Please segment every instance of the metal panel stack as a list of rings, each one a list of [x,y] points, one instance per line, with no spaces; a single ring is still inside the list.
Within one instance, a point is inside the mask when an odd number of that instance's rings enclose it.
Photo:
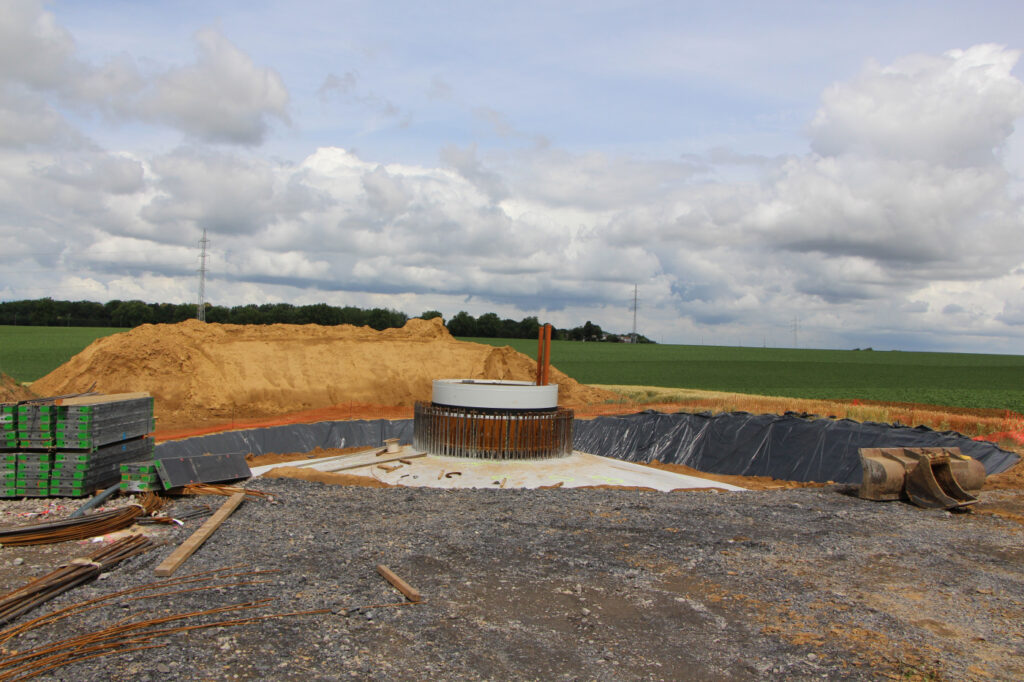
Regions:
[[[59,422],[55,434],[55,446],[62,450],[85,450],[92,451],[102,446],[135,438],[152,432],[154,428],[153,413],[154,399],[148,395],[134,394],[115,394],[117,395],[66,399],[61,401]]]
[[[17,405],[13,403],[0,404],[0,452],[14,451],[17,447],[17,432],[16,425]]]
[[[56,446],[56,430],[58,415],[58,407],[54,404],[29,403],[17,405],[17,414],[18,447],[22,450],[35,450],[52,448]]]
[[[16,487],[17,439],[16,420],[17,408],[16,404],[0,404],[0,497],[13,497]]]
[[[153,457],[154,439],[144,437],[154,430],[153,410],[154,402],[152,396],[137,393],[99,396],[86,396],[61,400],[59,418],[56,433],[57,453],[50,481],[49,494],[55,496],[83,496],[118,482],[121,478],[120,463]]]
[[[4,414],[10,416],[9,428],[5,430],[4,442],[9,450],[4,455],[3,485],[0,494],[7,496],[45,497],[49,495],[50,472],[53,465],[53,454],[51,449],[55,442],[55,435],[57,412],[53,404],[28,403],[4,406]]]
[[[156,459],[136,462],[122,463],[120,467],[121,479],[120,488],[121,492],[135,492],[162,491],[164,487],[160,479],[158,465]]]
[[[14,411],[3,409],[0,416],[13,415],[10,420],[0,420],[3,427],[0,445],[9,451],[0,454],[3,458],[1,497],[39,496],[83,496],[118,482],[121,478],[120,463],[151,458],[154,450],[154,440],[146,436],[154,430],[153,398],[146,394],[132,394],[95,395],[55,399],[19,404]]]
[[[49,485],[49,495],[54,496],[74,497],[89,495],[98,489],[109,487],[121,480],[120,464],[124,462],[153,456],[154,439],[142,437],[115,443],[91,450],[57,451]]]

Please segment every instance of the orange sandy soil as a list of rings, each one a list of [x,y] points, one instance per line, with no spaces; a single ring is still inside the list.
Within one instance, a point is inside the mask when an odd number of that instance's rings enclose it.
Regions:
[[[983,490],[1024,490],[1024,458],[1011,468],[999,474],[995,474],[987,477]],[[1023,448],[1020,448],[1016,451],[1024,457]]]
[[[655,468],[681,474],[695,476],[719,482],[727,483],[752,490],[761,490],[808,487],[822,487],[829,484],[823,483],[790,481],[774,479],[770,477],[709,474],[684,465],[663,463],[656,461],[646,465]]]
[[[15,402],[36,397],[33,392],[21,385],[11,377],[0,372],[0,402]]]

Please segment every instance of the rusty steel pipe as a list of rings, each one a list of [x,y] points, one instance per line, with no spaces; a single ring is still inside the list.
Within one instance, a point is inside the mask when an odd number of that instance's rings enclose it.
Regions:
[[[549,383],[551,345],[552,327],[551,324],[544,324],[544,353],[543,370],[542,385],[548,385]]]

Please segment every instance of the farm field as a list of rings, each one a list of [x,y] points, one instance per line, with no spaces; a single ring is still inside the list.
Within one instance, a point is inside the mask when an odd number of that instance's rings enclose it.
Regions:
[[[974,408],[1006,409],[1024,413],[1024,356],[880,351],[850,351],[666,345],[640,345],[552,341],[552,364],[579,381],[588,384],[672,387],[821,400],[863,400]],[[467,341],[510,346],[535,358],[537,341],[526,339],[462,338]]]
[[[0,370],[20,382],[33,381],[43,376],[68,360],[98,338],[128,330],[120,328],[68,327],[52,327],[0,325]]]

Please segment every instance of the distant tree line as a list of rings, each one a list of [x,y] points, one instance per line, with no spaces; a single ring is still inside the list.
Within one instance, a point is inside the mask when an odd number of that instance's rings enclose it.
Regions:
[[[114,300],[103,303],[84,301],[58,301],[45,298],[0,303],[0,324],[7,325],[116,327],[133,327],[148,323],[176,323],[195,318],[197,311],[195,303],[148,303],[137,300],[126,301]],[[297,306],[285,303],[257,305],[253,304],[230,307],[206,304],[205,317],[208,322],[239,324],[272,324],[276,323],[333,325],[348,324],[359,326],[367,325],[378,330],[402,326],[409,320],[405,314],[394,310],[379,308],[366,310],[350,306],[342,307],[331,306],[325,303]]]
[[[196,317],[196,305],[189,303],[172,304],[114,300],[103,303],[88,301],[57,301],[50,298],[0,302],[0,325],[100,327],[133,327],[148,323],[177,323]],[[322,303],[298,306],[284,303],[227,307],[207,304],[204,314],[208,322],[235,324],[304,324],[369,326],[377,330],[401,327],[409,320],[408,316],[400,311],[382,308],[364,309],[351,306],[339,307]],[[495,313],[486,313],[477,318],[461,310],[447,322],[447,327],[453,336],[500,338],[537,338],[540,323],[536,316],[517,321],[499,318]],[[563,340],[621,342],[629,340],[629,336],[606,333],[597,325],[587,321],[584,325],[570,329],[555,329],[552,337]],[[439,311],[427,311],[418,317],[425,319],[443,317]],[[638,343],[652,343],[643,336],[638,336]]]
[[[537,338],[540,324],[537,317],[527,317],[519,321],[499,318],[496,313],[486,313],[476,318],[464,311],[460,311],[449,320],[446,325],[452,336],[495,338]],[[553,329],[552,338],[559,340],[590,341],[597,342],[628,342],[631,336],[627,334],[620,335],[603,331],[601,327],[588,320],[584,325],[568,329]],[[637,335],[637,343],[654,343],[642,335]]]

